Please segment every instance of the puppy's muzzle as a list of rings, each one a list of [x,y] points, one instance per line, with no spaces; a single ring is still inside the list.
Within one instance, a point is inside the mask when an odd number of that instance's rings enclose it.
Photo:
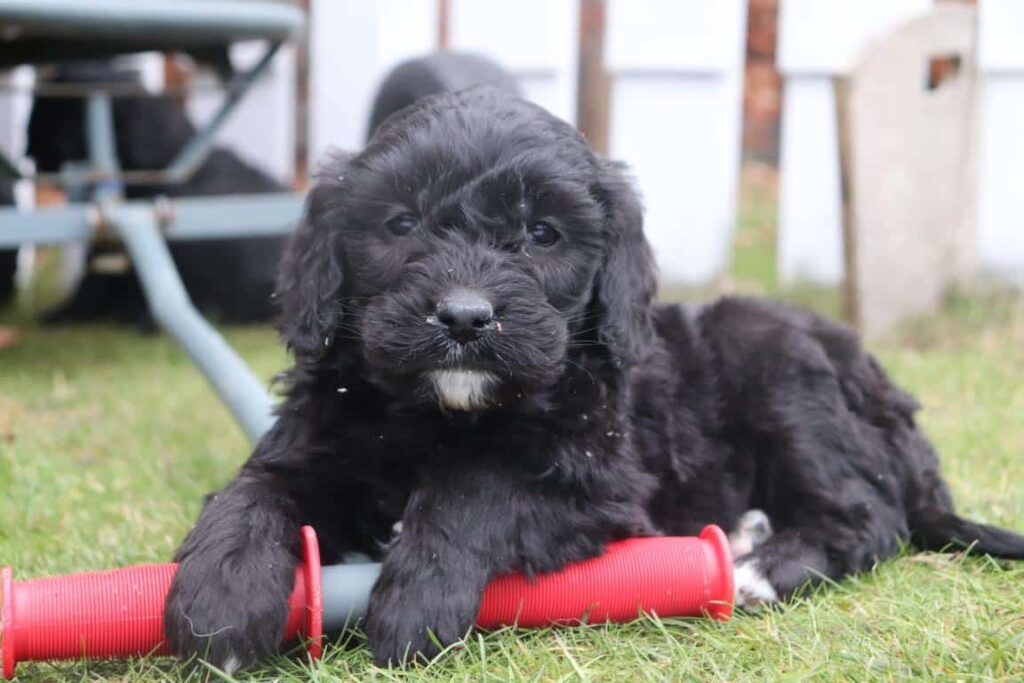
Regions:
[[[437,304],[437,322],[445,328],[446,332],[454,341],[463,344],[476,340],[487,330],[494,326],[494,309],[492,304],[479,290],[460,288],[449,291]]]

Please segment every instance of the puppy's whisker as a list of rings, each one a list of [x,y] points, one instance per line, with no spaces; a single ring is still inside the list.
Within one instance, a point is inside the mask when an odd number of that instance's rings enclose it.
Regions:
[[[593,384],[597,384],[597,380],[593,374],[586,368],[582,365],[568,358],[564,358],[564,362],[570,365],[574,366],[578,368],[586,374]]]
[[[340,324],[336,324],[333,328],[334,334],[332,335],[336,338],[341,338],[346,337],[352,339],[360,339],[362,335],[362,332],[359,328],[347,326]]]
[[[493,345],[488,345],[487,349],[488,348],[491,352],[503,365],[508,376],[513,376],[514,374],[512,368],[510,364],[499,352]]]

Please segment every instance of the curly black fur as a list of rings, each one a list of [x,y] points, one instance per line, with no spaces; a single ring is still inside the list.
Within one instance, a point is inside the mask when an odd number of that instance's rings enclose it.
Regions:
[[[896,387],[848,329],[806,312],[766,301],[729,297],[701,307],[653,304],[656,272],[641,227],[641,206],[621,166],[596,158],[576,131],[535,106],[493,90],[478,89],[429,99],[389,119],[364,152],[326,165],[280,272],[281,333],[295,356],[278,420],[234,480],[210,500],[177,554],[181,565],[167,601],[166,633],[175,650],[234,668],[275,649],[282,635],[300,524],[315,526],[328,561],[352,550],[383,557],[383,572],[374,589],[365,628],[376,660],[387,664],[438,652],[431,631],[442,645],[463,636],[474,622],[482,589],[494,575],[514,569],[542,573],[597,554],[612,540],[644,534],[693,534],[711,522],[732,530],[745,510],[766,511],[777,532],[745,558],[785,598],[800,586],[865,570],[913,537],[929,548],[976,542],[974,551],[1024,557],[1024,537],[956,518],[933,451],[915,423],[916,401]],[[488,296],[496,316],[475,341],[459,344],[436,322],[438,301],[458,288],[471,288]],[[448,369],[487,373],[486,400],[466,411],[451,408],[433,372]],[[538,220],[559,231],[560,241],[528,240]]]

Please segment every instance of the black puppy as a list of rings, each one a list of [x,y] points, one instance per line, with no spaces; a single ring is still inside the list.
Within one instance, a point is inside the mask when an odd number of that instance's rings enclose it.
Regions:
[[[287,237],[283,235],[170,243],[170,250],[191,298],[198,308],[224,322],[246,323],[270,320],[273,311],[270,300],[274,285],[274,277]],[[149,170],[165,168],[196,132],[180,104],[169,98],[116,98],[114,108],[117,154],[122,168],[129,170]],[[136,275],[127,265],[119,272],[106,272],[92,267],[68,301],[44,315],[44,321],[55,325],[108,318],[149,328],[153,323]],[[188,181],[174,185],[128,185],[124,193],[129,199],[285,192],[287,188],[225,149],[215,148]],[[38,98],[34,103],[28,130],[28,155],[34,158],[39,172],[58,172],[64,162],[88,158],[84,136],[83,100],[75,98]],[[65,66],[52,81],[62,83],[138,83],[137,73],[117,70],[104,62]],[[88,258],[92,264],[102,262],[105,252],[93,247]]]
[[[521,90],[514,77],[499,64],[485,56],[474,53],[444,50],[409,59],[400,63],[391,69],[382,81],[373,102],[367,132],[367,142],[390,115],[430,95],[446,92],[455,92],[478,86],[488,86],[515,95],[522,95]]]
[[[936,456],[914,421],[915,400],[894,386],[849,330],[804,311],[762,301],[729,297],[701,308],[654,304],[655,273],[636,195],[621,166],[595,157],[576,130],[538,107],[492,89],[429,98],[387,120],[363,153],[328,164],[308,200],[307,212],[285,259],[278,291],[283,307],[280,332],[296,357],[277,422],[233,481],[210,500],[177,554],[181,563],[167,601],[165,632],[176,651],[234,670],[277,648],[294,573],[299,524],[315,525],[328,561],[351,549],[384,557],[364,628],[377,662],[396,664],[462,637],[472,625],[485,583],[503,571],[546,572],[600,553],[607,542],[638,534],[693,534],[713,522],[733,532],[740,606],[789,597],[803,584],[863,571],[910,539],[922,548],[964,547],[1005,557],[1024,558],[1024,537],[956,517]]]

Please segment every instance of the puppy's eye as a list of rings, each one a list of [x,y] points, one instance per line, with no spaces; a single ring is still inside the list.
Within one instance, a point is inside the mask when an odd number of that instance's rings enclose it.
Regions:
[[[530,242],[539,246],[550,246],[556,243],[560,239],[560,235],[556,229],[548,223],[543,221],[538,221],[531,224],[527,227],[527,232]]]
[[[402,236],[407,235],[417,229],[420,224],[419,219],[413,215],[408,213],[403,213],[386,220],[386,226],[391,233],[398,236]]]

